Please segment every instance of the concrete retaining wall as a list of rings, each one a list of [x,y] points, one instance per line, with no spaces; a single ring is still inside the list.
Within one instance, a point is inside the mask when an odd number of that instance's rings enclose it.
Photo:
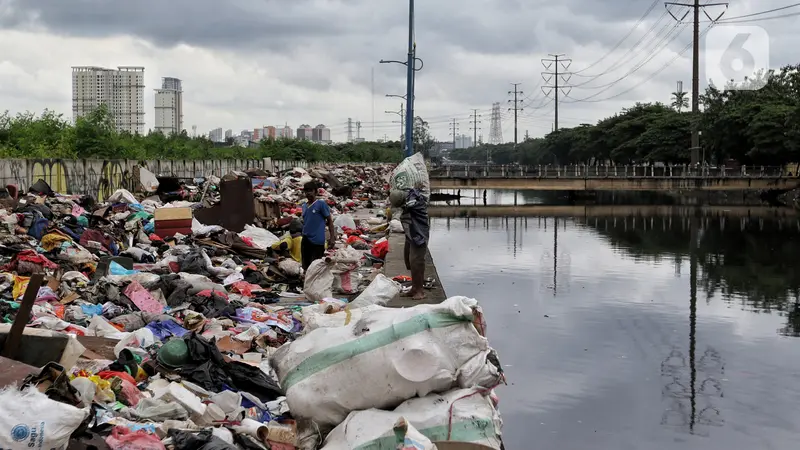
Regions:
[[[40,179],[48,183],[55,192],[66,194],[85,194],[90,195],[102,201],[119,188],[134,189],[134,167],[139,166],[144,167],[160,176],[174,176],[182,178],[193,178],[211,175],[222,176],[233,170],[244,170],[250,168],[259,168],[267,170],[284,170],[296,167],[308,168],[309,164],[303,161],[274,161],[269,158],[254,160],[149,160],[145,161],[129,160],[106,160],[84,159],[79,160],[61,159],[0,159],[0,187],[12,184],[19,186],[20,191],[27,191],[28,187]]]

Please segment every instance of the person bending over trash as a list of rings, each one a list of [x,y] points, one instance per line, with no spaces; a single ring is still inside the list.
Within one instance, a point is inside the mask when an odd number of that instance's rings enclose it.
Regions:
[[[290,257],[296,261],[302,263],[302,231],[303,225],[299,219],[294,219],[289,226],[288,231],[281,240],[273,244],[270,249],[271,253],[286,257]]]
[[[319,186],[317,182],[312,181],[304,184],[304,193],[307,199],[307,203],[303,204],[302,209],[303,222],[301,248],[302,267],[306,271],[311,263],[315,260],[323,258],[325,253],[326,234],[325,233],[326,224],[329,231],[328,244],[328,248],[333,248],[335,244],[336,236],[330,209],[326,202],[322,199],[318,198]]]
[[[412,289],[402,296],[411,297],[415,300],[422,300],[426,297],[424,292],[425,272],[425,260],[428,247],[430,229],[427,208],[427,201],[418,189],[411,189],[407,191],[394,190],[390,195],[390,202],[393,207],[403,209],[400,218],[405,234],[404,256],[406,268],[410,271],[412,280]]]

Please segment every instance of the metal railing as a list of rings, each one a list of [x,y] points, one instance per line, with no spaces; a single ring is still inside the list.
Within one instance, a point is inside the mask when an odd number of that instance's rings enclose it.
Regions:
[[[591,178],[595,179],[618,178],[797,178],[799,174],[786,171],[785,167],[773,166],[743,166],[735,168],[726,167],[687,165],[646,166],[638,165],[593,166],[583,165],[553,166],[547,165],[524,166],[520,165],[450,165],[432,169],[429,176],[433,178],[555,178],[582,179]]]

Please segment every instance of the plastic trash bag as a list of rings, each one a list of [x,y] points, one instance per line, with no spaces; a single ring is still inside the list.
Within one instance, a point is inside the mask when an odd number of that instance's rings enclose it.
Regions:
[[[166,450],[165,446],[157,436],[148,433],[143,430],[133,431],[123,426],[117,426],[112,431],[111,435],[106,438],[106,442],[112,450]]]
[[[255,247],[264,250],[268,249],[273,244],[279,241],[280,239],[268,230],[250,225],[245,225],[245,230],[237,234],[242,238],[247,238],[251,239]]]
[[[308,300],[313,301],[320,301],[324,298],[328,297],[332,297],[332,289],[334,281],[334,277],[332,271],[332,263],[328,262],[327,258],[322,258],[311,263],[306,273],[304,283],[303,292]]]
[[[137,274],[140,271],[136,270],[132,270],[126,269],[121,265],[115,261],[111,261],[109,265],[109,274],[114,275],[128,276]]]
[[[352,216],[347,214],[342,214],[337,217],[334,221],[334,225],[339,233],[345,228],[348,228],[354,230],[357,228],[356,224]]]
[[[400,220],[396,219],[392,219],[389,224],[389,227],[392,233],[404,233],[404,229]]]
[[[34,386],[20,391],[15,388],[10,388],[0,391],[0,448],[16,449],[21,448],[52,449],[63,449],[67,447],[70,436],[83,422],[88,417],[89,409],[80,409],[67,404],[52,400]]]
[[[502,421],[486,390],[473,388],[450,391],[441,395],[435,394],[420,398],[412,398],[391,411],[373,409],[353,412],[328,435],[322,450],[347,450],[357,448],[396,448],[396,439],[394,429],[398,422],[402,418],[413,424],[415,429],[422,435],[434,442],[447,440],[480,444],[497,450],[501,448]],[[413,437],[407,433],[406,437]]]
[[[382,274],[378,274],[369,286],[354,300],[350,303],[350,309],[354,309],[372,305],[377,305],[384,306],[399,294],[401,289],[401,285]]]
[[[504,381],[496,353],[488,344],[488,340],[477,331],[475,323],[482,315],[476,300],[463,297],[451,297],[440,304],[424,305],[401,309],[378,307],[346,326],[331,328],[319,328],[278,349],[270,361],[286,394],[287,402],[294,417],[310,419],[320,426],[334,426],[344,420],[349,412],[373,408],[392,408],[410,398],[436,392],[445,392],[454,388],[478,386],[492,388]],[[321,398],[318,392],[326,392]]]
[[[114,203],[118,203],[137,204],[139,203],[133,194],[129,191],[125,189],[118,189],[110,196],[106,200],[107,202]]]

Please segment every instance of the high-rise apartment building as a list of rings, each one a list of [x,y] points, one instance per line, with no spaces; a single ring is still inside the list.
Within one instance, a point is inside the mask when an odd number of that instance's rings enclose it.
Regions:
[[[221,127],[210,131],[208,137],[210,141],[218,143],[220,142],[224,142],[224,139],[223,130]]]
[[[225,131],[225,139],[226,141],[231,138],[233,137],[233,133],[232,129],[229,129]]]
[[[299,140],[311,140],[312,138],[313,130],[310,125],[306,125],[304,124],[297,128],[296,137]]]
[[[259,142],[263,137],[263,129],[261,128],[255,128],[252,133],[251,137],[252,141],[257,142]]]
[[[321,124],[315,127],[312,131],[312,140],[316,142],[327,143],[331,143],[331,134],[330,130],[325,125]]]
[[[455,149],[463,149],[472,147],[473,143],[472,141],[472,137],[467,135],[462,134],[457,136],[455,140]]]
[[[291,127],[287,125],[286,124],[283,128],[283,136],[286,138],[290,139],[294,137],[293,131]]]
[[[116,70],[99,67],[85,66],[72,67],[72,88],[73,120],[83,117],[93,111],[101,105],[105,104],[113,118],[117,130],[126,132],[144,134],[145,116],[143,99],[144,93],[144,67],[128,66],[120,66]]]
[[[265,126],[263,130],[265,138],[275,140],[277,137],[277,128],[274,126]]]
[[[177,134],[183,132],[182,85],[181,79],[166,77],[162,79],[162,88],[155,90],[155,131],[159,131],[166,135]]]

